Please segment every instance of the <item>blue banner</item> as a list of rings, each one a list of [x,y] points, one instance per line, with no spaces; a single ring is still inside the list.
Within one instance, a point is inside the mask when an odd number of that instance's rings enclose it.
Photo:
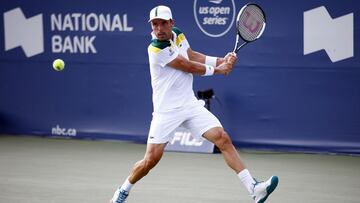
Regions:
[[[4,0],[0,9],[0,103],[0,133],[44,135],[78,138],[131,140],[145,143],[150,124],[152,109],[150,76],[148,64],[147,49],[151,39],[151,27],[148,22],[149,11],[159,4],[171,6],[176,25],[186,36],[192,49],[212,56],[223,56],[234,48],[236,34],[235,27],[236,13],[248,2],[231,0],[143,1],[138,0],[108,1],[76,1]],[[260,0],[255,2],[264,9],[267,21],[265,32],[260,39],[245,46],[238,54],[238,62],[229,76],[195,77],[194,90],[214,89],[216,99],[211,100],[211,110],[217,116],[238,147],[252,147],[279,150],[328,152],[356,154],[360,152],[360,59],[359,55],[360,3],[354,0],[334,1],[320,1],[316,0],[296,1],[277,0],[273,1]],[[65,70],[58,72],[52,69],[52,61],[57,58],[65,60]]]

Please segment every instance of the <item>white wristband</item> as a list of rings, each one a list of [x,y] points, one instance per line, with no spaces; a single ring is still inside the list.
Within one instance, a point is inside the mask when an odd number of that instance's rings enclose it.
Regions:
[[[204,75],[201,76],[212,76],[214,74],[215,68],[212,66],[205,64],[205,68],[206,70]]]
[[[207,56],[205,58],[205,64],[208,65],[215,67],[216,67],[217,59],[217,57]]]

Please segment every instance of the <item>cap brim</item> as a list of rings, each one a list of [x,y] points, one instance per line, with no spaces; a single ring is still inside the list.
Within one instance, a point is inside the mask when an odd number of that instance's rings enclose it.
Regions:
[[[159,17],[155,17],[148,20],[148,22],[150,22],[155,19],[169,20],[172,18],[165,18]]]

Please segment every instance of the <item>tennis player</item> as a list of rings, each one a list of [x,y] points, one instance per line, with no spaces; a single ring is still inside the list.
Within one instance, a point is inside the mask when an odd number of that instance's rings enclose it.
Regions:
[[[205,138],[215,144],[221,152],[228,166],[233,169],[256,203],[261,203],[265,201],[278,184],[278,177],[273,176],[264,182],[257,182],[246,168],[234,146],[229,136],[224,130],[219,120],[198,101],[193,92],[193,75],[207,76],[211,76],[215,74],[222,74],[226,75],[230,73],[237,59],[235,53],[229,53],[224,57],[218,57],[208,56],[192,50],[184,34],[180,29],[174,27],[174,22],[170,8],[165,6],[160,5],[151,10],[149,19],[152,29],[152,41],[148,48],[149,62],[150,66],[151,80],[153,91],[153,106],[154,110],[148,137],[147,147],[144,158],[135,164],[130,174],[121,187],[116,190],[110,203],[124,203],[131,189],[135,183],[148,174],[151,169],[155,167],[160,160],[163,154],[165,146],[172,138],[171,132],[177,127],[182,126],[188,128],[191,132],[192,136],[197,139]]]

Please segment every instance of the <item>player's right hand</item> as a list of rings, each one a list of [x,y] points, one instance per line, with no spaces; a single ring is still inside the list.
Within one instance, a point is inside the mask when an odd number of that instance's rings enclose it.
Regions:
[[[232,52],[229,52],[229,54],[228,52],[224,58],[224,61],[229,63],[234,64],[236,63],[237,59],[236,53]]]
[[[224,62],[217,67],[219,75],[220,74],[228,75],[232,70],[233,66],[233,64],[226,62]]]

